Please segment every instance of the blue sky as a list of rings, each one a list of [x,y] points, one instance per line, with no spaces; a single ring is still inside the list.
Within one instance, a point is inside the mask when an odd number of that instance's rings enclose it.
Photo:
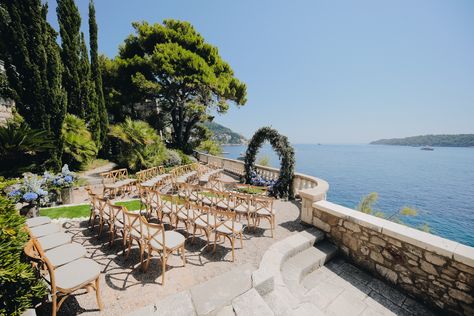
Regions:
[[[227,1],[217,0],[196,1],[120,0],[96,0],[97,19],[99,27],[99,51],[114,58],[118,47],[132,30],[131,22],[143,20],[153,23],[168,18],[190,21],[208,42],[218,47],[223,58],[229,62],[236,74],[248,86],[248,103],[240,109],[233,108],[225,115],[216,117],[216,121],[250,137],[260,126],[271,125],[296,143],[365,143],[375,139],[437,133],[474,133],[474,1],[400,0],[317,1],[311,0],[288,1],[252,0]],[[83,18],[83,29],[87,35],[87,0],[76,0]],[[56,1],[50,0],[49,20],[57,28],[55,11]]]

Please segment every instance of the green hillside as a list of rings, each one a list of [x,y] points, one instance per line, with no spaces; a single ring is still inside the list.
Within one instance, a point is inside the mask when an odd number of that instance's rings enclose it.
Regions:
[[[213,134],[212,139],[217,142],[223,144],[243,144],[246,142],[246,138],[239,134],[224,126],[214,122],[207,122],[202,125],[207,127]]]
[[[371,142],[370,144],[381,145],[388,145],[411,146],[421,146],[444,147],[474,147],[474,134],[458,134],[456,135],[429,135],[415,136],[403,138],[383,139]]]

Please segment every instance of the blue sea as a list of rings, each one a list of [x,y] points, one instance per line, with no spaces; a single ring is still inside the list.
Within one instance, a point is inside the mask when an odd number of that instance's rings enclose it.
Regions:
[[[469,245],[474,247],[474,148],[452,148],[436,147],[434,151],[424,151],[414,147],[374,145],[324,145],[303,144],[294,146],[296,157],[296,171],[324,179],[330,184],[327,200],[352,208],[357,206],[362,197],[372,192],[377,192],[379,197],[374,209],[384,212],[389,216],[400,211],[403,206],[414,207],[419,213],[415,216],[405,216],[401,217],[404,222],[414,227],[419,227],[426,223],[434,234]],[[259,152],[259,157],[270,157],[270,165],[279,168],[278,157],[269,145],[264,145]],[[235,159],[245,152],[247,146],[224,146],[225,157]]]

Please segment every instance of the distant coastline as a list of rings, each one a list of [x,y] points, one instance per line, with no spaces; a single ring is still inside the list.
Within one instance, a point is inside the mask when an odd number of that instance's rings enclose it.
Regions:
[[[422,135],[403,138],[381,139],[369,143],[372,145],[384,145],[407,146],[411,146],[418,147],[422,146],[441,147],[474,147],[474,134],[458,134],[454,135]]]

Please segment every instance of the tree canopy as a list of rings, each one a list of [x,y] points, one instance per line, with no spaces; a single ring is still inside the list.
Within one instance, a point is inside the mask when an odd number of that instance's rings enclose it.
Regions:
[[[151,100],[148,104],[158,107],[162,114],[162,119],[169,120],[172,130],[172,142],[174,146],[189,151],[188,142],[197,123],[209,120],[210,111],[214,109],[221,113],[225,113],[228,109],[231,102],[239,106],[244,105],[246,101],[246,86],[235,77],[230,65],[222,59],[216,47],[206,42],[190,23],[176,20],[166,20],[161,24],[150,24],[145,22],[133,23],[136,32],[130,35],[120,48],[119,56],[112,61],[105,62],[105,68],[108,72],[109,94],[112,98],[116,111],[113,111],[116,120],[123,120],[125,116],[130,115],[135,118],[142,118],[137,112],[136,105]]]

